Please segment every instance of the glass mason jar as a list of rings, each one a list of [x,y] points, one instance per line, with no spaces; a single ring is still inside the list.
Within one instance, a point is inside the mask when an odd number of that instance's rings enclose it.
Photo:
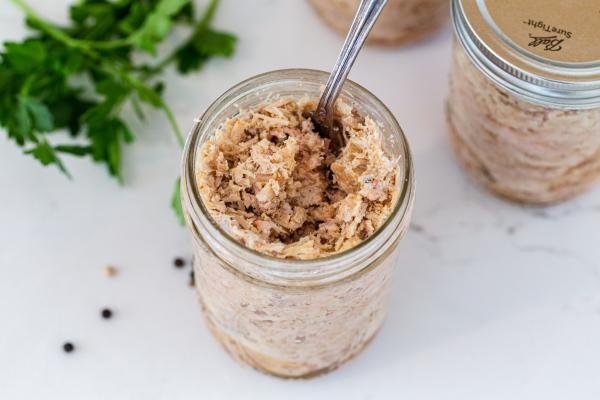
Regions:
[[[447,23],[449,14],[449,0],[389,0],[369,35],[367,42],[373,44],[402,45],[413,43],[426,37]],[[359,4],[361,0],[309,0],[312,5],[324,21],[334,29],[344,35],[348,32]]]
[[[600,30],[598,24],[600,5],[597,0],[578,0],[570,2],[559,0],[452,0],[452,18],[456,34],[447,111],[448,130],[457,158],[474,180],[500,196],[519,202],[542,205],[560,202],[580,194],[600,178]]]
[[[350,250],[313,260],[300,260],[276,258],[248,249],[231,237],[214,222],[202,202],[198,189],[196,174],[201,146],[225,120],[248,108],[256,106],[274,97],[318,97],[328,75],[321,71],[295,69],[269,72],[249,79],[237,85],[220,96],[195,123],[184,150],[181,193],[182,203],[188,226],[193,235],[195,282],[206,323],[213,335],[234,358],[264,372],[283,377],[310,377],[334,369],[360,352],[371,340],[383,322],[393,269],[396,263],[396,247],[408,228],[414,196],[413,167],[408,144],[400,127],[392,114],[381,101],[361,86],[348,81],[341,94],[341,98],[378,122],[382,130],[385,149],[391,158],[399,160],[398,195],[389,218],[377,232]]]

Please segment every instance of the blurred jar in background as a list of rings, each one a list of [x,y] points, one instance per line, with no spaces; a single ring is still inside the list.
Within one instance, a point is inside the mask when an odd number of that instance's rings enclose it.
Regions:
[[[448,21],[449,0],[389,0],[370,34],[367,43],[389,45],[403,45],[413,43],[426,37],[436,31]],[[340,33],[346,36],[359,4],[361,0],[309,0],[312,5],[325,22]]]
[[[543,205],[562,201],[580,194],[600,179],[600,45],[600,30],[598,26],[598,0],[576,0],[568,2],[560,0],[452,0],[452,14],[457,40],[454,49],[447,114],[450,139],[459,161],[475,181],[498,195],[518,202]]]

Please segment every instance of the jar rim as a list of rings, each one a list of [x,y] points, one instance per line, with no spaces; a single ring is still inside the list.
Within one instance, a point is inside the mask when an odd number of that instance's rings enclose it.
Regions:
[[[342,94],[349,88],[369,97],[382,112],[386,114],[393,123],[393,132],[400,140],[404,153],[402,154],[404,178],[403,182],[399,183],[400,189],[392,211],[387,219],[375,233],[352,248],[316,259],[295,259],[281,258],[259,252],[243,245],[223,229],[212,217],[203,202],[198,188],[195,171],[196,159],[201,143],[199,143],[203,129],[207,124],[211,115],[215,115],[221,109],[221,105],[241,91],[263,81],[267,83],[269,77],[278,76],[270,82],[289,80],[310,81],[316,82],[325,81],[330,74],[319,70],[299,69],[283,69],[270,71],[259,74],[242,81],[227,90],[215,100],[195,122],[188,136],[184,150],[182,164],[182,195],[188,196],[192,210],[198,217],[203,216],[210,224],[207,228],[211,228],[245,259],[256,264],[263,263],[262,267],[287,278],[294,278],[294,274],[318,273],[322,271],[324,265],[332,265],[331,273],[341,272],[344,262],[354,255],[363,251],[371,245],[385,233],[390,233],[390,228],[392,224],[403,220],[407,213],[408,207],[413,195],[413,173],[412,158],[408,141],[396,119],[387,106],[372,93],[356,83],[347,79]]]
[[[496,6],[498,4],[484,0],[452,0],[451,15],[456,38],[474,65],[486,76],[500,87],[529,102],[553,108],[584,109],[600,107],[600,60],[581,62],[560,61],[542,57],[528,50],[508,36],[515,28],[511,25],[506,32],[499,26],[497,20],[491,14],[487,3]],[[510,15],[517,24],[527,22],[518,20],[520,16]],[[501,10],[508,13],[509,7]]]

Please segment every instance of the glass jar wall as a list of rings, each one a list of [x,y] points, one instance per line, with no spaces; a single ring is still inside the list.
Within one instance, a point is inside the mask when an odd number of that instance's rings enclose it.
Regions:
[[[347,82],[340,98],[378,122],[382,130],[384,146],[391,159],[398,160],[397,196],[390,217],[378,231],[353,248],[318,259],[302,260],[275,258],[249,249],[231,237],[212,220],[200,197],[196,176],[199,160],[199,148],[225,120],[246,109],[256,106],[273,97],[318,97],[328,75],[322,72],[309,70],[284,70],[263,74],[243,82],[222,95],[196,123],[188,140],[184,154],[182,200],[187,221],[193,237],[195,260],[195,281],[207,326],[224,348],[236,359],[264,372],[283,377],[309,377],[334,369],[360,352],[371,340],[382,324],[386,311],[393,270],[399,259],[397,245],[408,228],[414,196],[413,167],[407,142],[393,115],[375,96],[353,82]]]

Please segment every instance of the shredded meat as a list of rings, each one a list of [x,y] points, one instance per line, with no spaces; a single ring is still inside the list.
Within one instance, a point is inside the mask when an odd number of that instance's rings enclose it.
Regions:
[[[348,137],[348,143],[337,157],[329,150],[329,140],[320,137],[309,118],[316,105],[315,101],[307,99],[296,100],[288,98],[274,101],[243,112],[225,122],[212,137],[203,144],[201,165],[198,171],[198,180],[203,200],[214,220],[234,238],[250,248],[271,255],[285,258],[314,259],[351,248],[374,233],[389,216],[397,191],[397,165],[383,152],[380,128],[373,120],[344,103],[338,102],[335,116],[341,123]]]

